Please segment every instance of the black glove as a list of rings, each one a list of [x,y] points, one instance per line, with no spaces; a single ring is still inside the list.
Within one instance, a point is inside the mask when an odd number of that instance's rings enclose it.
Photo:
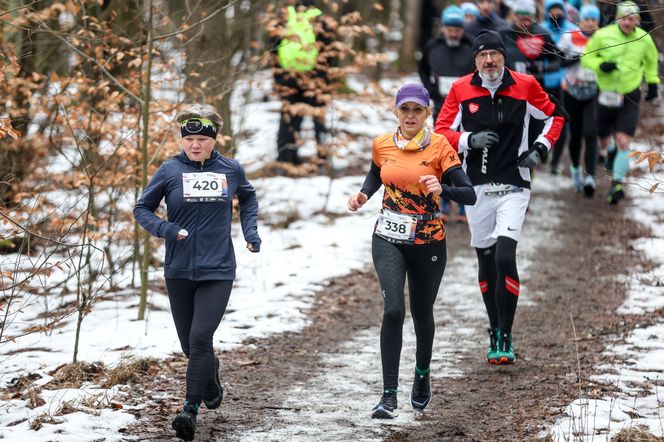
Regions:
[[[609,73],[616,69],[617,66],[615,62],[604,62],[600,64],[600,68],[603,72],[608,73]]]
[[[252,248],[250,251],[253,253],[257,253],[260,252],[260,248],[261,242],[252,242],[254,243],[250,243]]]
[[[652,84],[648,84],[648,91],[645,100],[649,102],[655,100],[658,96],[658,84],[656,84],[650,83]]]
[[[499,142],[499,136],[496,132],[490,131],[482,131],[475,133],[471,133],[468,139],[468,144],[469,148],[474,149],[486,149],[490,148]]]
[[[540,142],[535,142],[532,147],[520,155],[518,159],[518,166],[532,169],[534,167],[545,160],[548,150],[545,145]]]

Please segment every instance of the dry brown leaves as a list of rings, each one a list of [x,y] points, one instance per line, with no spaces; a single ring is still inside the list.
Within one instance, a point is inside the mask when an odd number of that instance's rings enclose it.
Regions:
[[[640,425],[636,425],[636,426],[625,428],[616,434],[611,440],[611,442],[660,442],[664,441],[664,438],[656,436],[650,432],[646,426]]]

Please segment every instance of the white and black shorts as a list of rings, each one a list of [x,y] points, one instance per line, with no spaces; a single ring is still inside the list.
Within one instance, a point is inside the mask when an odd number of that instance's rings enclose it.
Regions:
[[[530,198],[530,189],[498,195],[485,195],[485,188],[489,185],[478,185],[474,187],[477,197],[475,205],[465,207],[471,234],[471,246],[477,248],[488,248],[495,244],[499,235],[511,238],[518,242]]]

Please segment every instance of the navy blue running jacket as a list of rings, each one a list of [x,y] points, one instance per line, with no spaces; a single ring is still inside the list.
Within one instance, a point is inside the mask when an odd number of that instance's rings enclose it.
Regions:
[[[190,161],[184,152],[168,160],[161,165],[142,194],[133,211],[136,221],[154,236],[166,239],[166,252],[164,266],[164,277],[170,279],[182,278],[196,281],[205,280],[234,280],[236,272],[236,261],[231,236],[232,200],[233,195],[237,195],[240,207],[240,220],[245,241],[253,245],[255,250],[259,249],[261,241],[257,231],[258,204],[255,189],[247,180],[243,169],[236,160],[224,157],[214,150],[210,158],[203,163]],[[215,201],[192,201],[183,195],[183,173],[210,172],[224,175],[227,183],[226,198],[211,198]],[[164,197],[167,208],[167,221],[160,218],[154,213]],[[177,242],[177,235],[180,229],[186,229],[189,236]]]

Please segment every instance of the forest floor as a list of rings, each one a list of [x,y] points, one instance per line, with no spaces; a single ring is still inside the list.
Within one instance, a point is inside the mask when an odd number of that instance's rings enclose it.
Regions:
[[[605,396],[612,386],[591,381],[595,368],[606,359],[607,336],[624,336],[639,323],[661,320],[661,310],[645,318],[615,314],[627,292],[626,283],[615,277],[632,268],[648,269],[651,263],[630,245],[631,240],[649,235],[645,228],[624,215],[625,205],[613,206],[606,205],[607,179],[601,181],[596,197],[590,200],[559,184],[570,179],[539,174],[535,179],[534,191],[518,252],[523,290],[514,328],[514,339],[518,362],[512,366],[492,366],[485,363],[486,321],[479,290],[475,285],[457,289],[456,275],[476,269],[476,260],[466,225],[451,222],[448,227],[448,265],[436,305],[437,332],[432,365],[433,399],[423,414],[415,414],[408,403],[414,362],[412,319],[407,315],[404,330],[399,398],[400,417],[389,423],[370,419],[370,411],[380,397],[381,381],[379,334],[383,306],[373,268],[331,280],[316,296],[305,329],[247,342],[240,348],[219,354],[225,395],[221,408],[213,411],[202,410],[198,419],[197,440],[375,440],[398,441],[423,440],[533,440],[541,437],[575,398]],[[174,436],[169,424],[181,405],[186,359],[177,358],[166,361],[152,382],[137,387],[134,397],[146,407],[135,413],[140,419],[124,432],[130,439],[166,440]]]

